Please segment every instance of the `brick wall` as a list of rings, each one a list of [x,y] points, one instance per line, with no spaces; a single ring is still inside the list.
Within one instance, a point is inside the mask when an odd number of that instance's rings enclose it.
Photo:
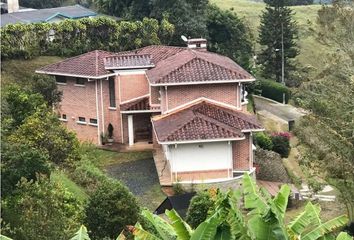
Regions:
[[[120,98],[120,102],[122,102],[135,98],[149,94],[149,84],[145,74],[134,74],[130,75],[121,75],[119,76],[120,88],[121,97]]]
[[[160,87],[152,87],[151,85],[150,90],[150,95],[151,93],[150,99],[150,103],[153,104],[160,104],[160,92],[159,94]]]
[[[58,85],[58,89],[63,92],[62,100],[58,107],[58,112],[61,114],[66,114],[67,118],[67,122],[62,122],[70,129],[77,133],[78,138],[81,140],[88,141],[94,143],[98,143],[98,135],[97,126],[78,124],[79,117],[85,117],[87,124],[90,118],[97,119],[96,107],[95,82],[85,82],[85,86],[79,86],[75,85],[76,79],[71,77],[67,77],[66,80],[67,81],[66,85]]]
[[[98,145],[99,139],[98,135],[102,132],[107,132],[108,123],[111,123],[114,128],[113,135],[115,142],[121,142],[121,124],[118,100],[118,88],[117,79],[115,79],[116,83],[116,109],[110,109],[109,94],[108,80],[86,81],[84,86],[79,86],[75,85],[75,78],[70,77],[66,77],[67,82],[66,85],[58,85],[58,89],[63,92],[63,96],[62,101],[59,105],[58,111],[62,114],[66,114],[68,122],[64,122],[67,127],[77,133],[78,138],[83,141],[88,141]],[[97,127],[89,124],[90,118],[97,119],[99,123]],[[84,117],[87,124],[81,124],[77,123],[79,117]],[[97,81],[97,101],[96,103],[96,81]],[[102,100],[101,97],[101,83],[102,85]],[[98,106],[98,112],[96,111]]]
[[[168,110],[170,110],[181,105],[189,102],[201,97],[207,98],[221,102],[236,106],[239,104],[238,98],[239,92],[238,88],[238,84],[232,83],[226,84],[210,84],[198,85],[176,86],[168,86],[167,91],[167,104]],[[161,96],[161,104],[162,109],[166,108],[165,96]]]
[[[219,169],[217,170],[211,170],[199,171],[179,172],[177,174],[177,180],[176,177],[176,173],[172,173],[172,175],[174,179],[174,181],[178,182],[179,181],[200,181],[207,180],[224,178],[228,178],[229,174],[229,170],[227,169]]]
[[[250,149],[252,146],[250,143],[250,139],[249,141],[250,135],[248,134],[246,135],[246,139],[238,141],[234,141],[232,146],[233,160],[233,166],[234,170],[249,170],[250,164]]]

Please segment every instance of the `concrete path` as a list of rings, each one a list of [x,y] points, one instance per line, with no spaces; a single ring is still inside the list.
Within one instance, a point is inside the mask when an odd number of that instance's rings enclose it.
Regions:
[[[266,111],[286,121],[295,120],[305,115],[306,115],[306,111],[300,109],[288,104],[282,104],[270,99],[262,97],[263,96],[253,95],[254,103],[255,103],[256,111]]]

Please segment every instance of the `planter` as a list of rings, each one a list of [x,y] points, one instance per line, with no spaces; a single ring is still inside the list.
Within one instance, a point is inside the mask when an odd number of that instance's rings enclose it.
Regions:
[[[107,141],[108,145],[113,145],[111,144],[115,141],[114,140],[113,138],[109,138]]]

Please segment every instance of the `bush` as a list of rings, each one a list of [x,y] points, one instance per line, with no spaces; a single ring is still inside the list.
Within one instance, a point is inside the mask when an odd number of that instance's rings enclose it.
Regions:
[[[261,148],[267,150],[271,150],[273,149],[273,145],[272,140],[268,135],[263,132],[258,133],[254,134],[254,138],[255,144],[259,146]]]
[[[46,175],[49,177],[51,170],[49,163],[49,158],[48,154],[36,149],[30,147],[25,145],[19,145],[9,144],[3,141],[2,147],[2,151],[1,181],[2,179],[1,186],[2,197],[7,196],[12,194],[16,188],[16,184],[19,182],[22,177],[26,178],[28,180],[32,180],[36,181],[38,174]]]
[[[212,197],[212,192],[211,194],[212,189],[208,191],[206,191],[198,192],[191,200],[190,205],[187,212],[186,221],[192,228],[196,228],[198,226],[207,219],[209,210],[213,208],[215,202],[213,198]]]
[[[59,184],[52,182],[47,178],[40,177],[38,181],[35,182],[22,179],[14,195],[2,201],[2,220],[10,225],[10,230],[7,234],[14,239],[23,240],[32,240],[39,239],[43,240],[60,239],[69,239],[72,234],[78,229],[83,219],[83,208],[82,203],[78,200],[69,192]]]
[[[90,200],[86,208],[86,216],[85,223],[92,232],[93,239],[113,239],[123,230],[126,225],[133,225],[137,222],[140,210],[140,209],[135,198],[129,190],[119,182],[114,180],[108,180],[103,182],[91,196]]]
[[[288,138],[284,136],[278,135],[274,135],[270,138],[272,139],[273,147],[273,151],[278,153],[280,154],[282,158],[284,158],[288,157],[290,150],[290,145],[289,138]]]
[[[281,103],[283,102],[283,95],[285,92],[285,101],[287,104],[290,97],[290,89],[283,85],[283,84],[270,80],[261,80],[260,83],[261,92],[261,96],[272,99]]]

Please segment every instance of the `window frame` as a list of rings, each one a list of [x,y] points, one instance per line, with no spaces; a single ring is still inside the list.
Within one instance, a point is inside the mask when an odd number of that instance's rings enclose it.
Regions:
[[[67,80],[65,76],[57,75],[55,78],[56,84],[62,85],[66,85],[67,84]],[[57,81],[60,79],[64,80],[62,81]]]
[[[83,124],[86,125],[87,124],[86,119],[87,118],[79,116],[77,121],[75,121],[79,124]],[[85,121],[82,121],[83,120]]]
[[[115,109],[117,106],[116,101],[115,84],[115,80],[114,78],[110,78],[108,79],[109,83],[108,81],[109,95],[109,108],[111,109]]]
[[[86,84],[86,79],[85,78],[77,77],[75,79],[75,84],[73,85],[78,86],[85,86]],[[80,82],[79,84],[80,80],[84,81],[81,83]]]

